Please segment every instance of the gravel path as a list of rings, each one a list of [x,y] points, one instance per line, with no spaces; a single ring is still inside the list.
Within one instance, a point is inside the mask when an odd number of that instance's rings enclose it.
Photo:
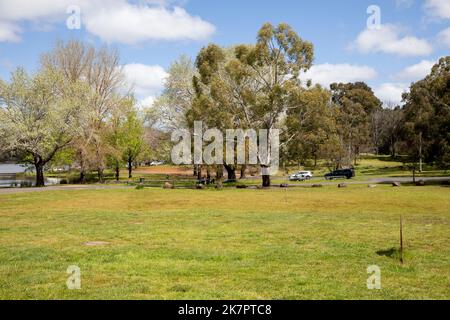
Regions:
[[[90,185],[68,185],[64,186],[51,186],[43,188],[0,188],[0,195],[5,194],[10,194],[25,193],[36,192],[57,191],[61,190],[65,191],[70,190],[94,190],[117,189],[126,189],[135,188],[132,186],[112,186]],[[314,180],[307,184],[290,184],[289,187],[310,187],[315,184],[320,184],[324,186],[331,185],[336,185],[339,183],[345,183],[350,185],[373,184],[388,184],[393,182],[408,183],[412,183],[412,177],[384,177],[382,178],[374,178],[364,181],[359,181],[345,180],[345,179],[326,182],[320,181],[314,182]],[[439,182],[450,181],[450,177],[418,177],[415,181],[430,181]],[[274,185],[276,188],[278,185]]]
[[[121,189],[134,188],[131,186],[110,186],[88,185],[68,185],[66,186],[51,186],[43,188],[0,188],[0,195],[3,194],[29,193],[32,192],[40,192],[65,190],[94,190],[117,189]]]

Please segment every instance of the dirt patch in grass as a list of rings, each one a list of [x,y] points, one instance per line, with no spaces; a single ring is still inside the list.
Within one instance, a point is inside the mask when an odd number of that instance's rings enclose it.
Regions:
[[[92,242],[87,242],[83,244],[86,246],[91,246],[89,247],[98,246],[103,246],[111,244],[109,242],[101,241],[90,241]]]
[[[149,167],[139,168],[135,170],[135,174],[163,174],[192,176],[193,172],[191,168],[178,166],[156,166],[152,167]]]

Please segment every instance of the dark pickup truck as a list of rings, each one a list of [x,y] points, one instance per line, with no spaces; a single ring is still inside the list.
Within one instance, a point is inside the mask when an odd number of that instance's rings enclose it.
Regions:
[[[338,178],[344,179],[342,178],[350,179],[355,176],[355,174],[354,169],[343,169],[339,170],[336,170],[329,173],[325,174],[325,179],[327,180],[340,179]]]

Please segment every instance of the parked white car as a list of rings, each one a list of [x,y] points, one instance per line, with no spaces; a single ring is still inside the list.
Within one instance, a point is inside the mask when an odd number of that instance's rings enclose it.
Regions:
[[[289,176],[289,178],[290,181],[304,181],[305,179],[305,177],[304,177],[298,173],[296,173]]]
[[[303,177],[307,180],[309,180],[313,178],[313,175],[311,171],[301,171],[296,174],[303,176],[301,177]]]
[[[296,173],[289,176],[289,180],[292,181],[302,181],[311,179],[313,176],[312,172],[308,171],[300,171]]]
[[[163,161],[152,161],[150,164],[150,166],[159,166],[164,165],[165,162]]]

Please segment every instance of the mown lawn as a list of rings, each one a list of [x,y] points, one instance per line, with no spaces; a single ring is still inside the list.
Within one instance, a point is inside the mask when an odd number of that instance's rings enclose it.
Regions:
[[[59,191],[0,195],[0,298],[5,299],[435,299],[450,299],[450,188],[437,186],[394,188],[383,185],[373,189],[353,184],[344,190],[335,187],[264,190],[177,190],[145,189]],[[395,256],[380,255],[376,252],[399,247],[399,214],[404,217],[405,263],[401,264]],[[366,285],[368,265],[378,265],[382,272],[382,290],[368,290]],[[68,265],[79,265],[83,280],[81,290],[68,290],[66,286]],[[110,243],[103,246],[85,246],[89,241],[102,241]]]

